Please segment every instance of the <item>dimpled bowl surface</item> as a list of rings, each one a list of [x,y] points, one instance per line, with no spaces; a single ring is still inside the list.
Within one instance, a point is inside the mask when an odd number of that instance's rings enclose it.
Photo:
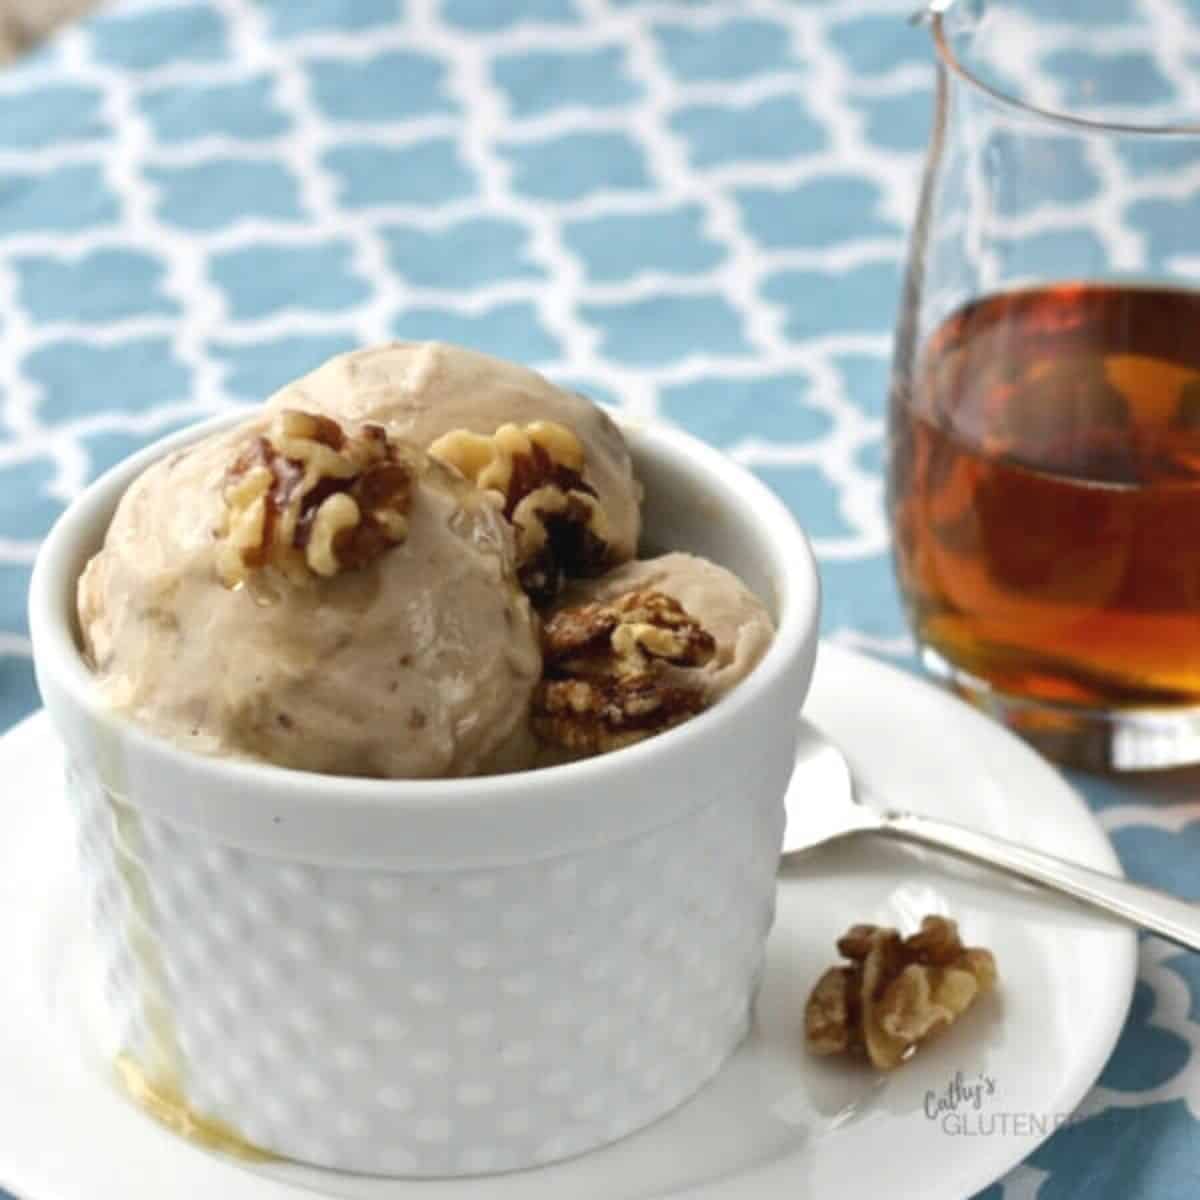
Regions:
[[[83,861],[110,1009],[123,1020],[121,1043],[142,1061],[153,1061],[155,1032],[136,937],[143,919],[131,906],[119,858],[133,853],[143,863],[152,901],[152,924],[190,1108],[232,1126],[250,1143],[302,1160],[359,1171],[432,1174],[497,1170],[556,1159],[623,1136],[679,1104],[716,1071],[747,1030],[748,1008],[773,910],[773,874],[783,828],[778,804],[706,805],[673,826],[598,850],[489,871],[387,872],[286,864],[231,849],[157,819],[141,821],[139,848],[125,846],[102,788],[75,775],[70,786],[81,811]]]

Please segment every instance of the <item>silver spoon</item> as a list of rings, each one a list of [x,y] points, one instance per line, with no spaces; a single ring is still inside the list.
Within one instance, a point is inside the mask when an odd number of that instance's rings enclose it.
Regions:
[[[782,863],[789,865],[811,849],[852,835],[873,834],[930,847],[1046,887],[1113,914],[1191,950],[1200,950],[1200,908],[1159,890],[1134,883],[950,822],[861,801],[851,769],[842,751],[809,723],[802,721],[796,771],[790,788],[802,789],[805,797],[795,808],[804,813],[803,823],[789,821],[784,841]]]

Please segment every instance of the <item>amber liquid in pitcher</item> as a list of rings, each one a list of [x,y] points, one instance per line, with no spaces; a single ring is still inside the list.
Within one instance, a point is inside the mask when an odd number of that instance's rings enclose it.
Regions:
[[[1200,703],[1200,291],[1067,283],[985,297],[957,311],[927,340],[912,377],[893,381],[889,487],[898,575],[918,638],[951,666],[1005,692],[1036,699],[1104,707]]]

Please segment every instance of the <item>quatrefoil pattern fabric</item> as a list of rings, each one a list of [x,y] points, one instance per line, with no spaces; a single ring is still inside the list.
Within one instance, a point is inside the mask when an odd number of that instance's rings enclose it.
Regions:
[[[911,664],[911,651],[890,573],[882,495],[882,435],[892,329],[932,99],[933,68],[927,34],[905,22],[914,0],[815,3],[795,0],[129,0],[112,5],[0,75],[0,729],[36,708],[24,606],[31,565],[44,530],[92,477],[149,440],[210,414],[255,401],[336,351],[390,337],[441,337],[521,360],[631,414],[675,422],[734,455],[778,491],[806,524],[822,564],[826,635]],[[1200,1167],[1196,1120],[1200,1098],[1200,971],[1194,960],[1148,938],[1134,1012],[1117,1052],[1077,1120],[986,1196],[990,1200],[1191,1196]],[[1095,77],[1108,82],[1089,103],[1152,108],[1200,101],[1200,43],[1190,0],[1153,0],[1164,38],[1131,33],[1134,0],[1076,4],[1078,20],[1039,30],[1016,68],[1067,104]],[[1004,213],[1021,231],[1036,233],[1045,262],[1083,237],[1124,270],[1154,268],[1169,248],[1154,233],[1200,211],[1200,184],[1166,145],[1069,172],[1051,209]],[[1132,873],[1199,898],[1200,810],[1171,782],[1157,794],[1090,782],[1085,785]]]

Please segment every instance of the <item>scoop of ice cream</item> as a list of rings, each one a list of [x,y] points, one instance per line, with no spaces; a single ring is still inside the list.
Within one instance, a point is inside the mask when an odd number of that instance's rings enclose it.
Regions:
[[[536,618],[515,580],[512,530],[479,490],[411,445],[368,425],[341,423],[311,414],[274,412],[202,440],[154,464],[127,489],[101,548],[79,579],[78,609],[83,642],[106,698],[115,709],[189,748],[318,772],[396,778],[466,775],[525,766],[533,749],[527,728],[530,699],[541,667]]]
[[[714,640],[713,654],[701,664],[676,669],[678,679],[700,689],[709,704],[718,700],[749,674],[766,652],[774,636],[774,625],[760,599],[732,572],[702,557],[675,551],[649,560],[630,562],[597,579],[574,584],[565,595],[559,608],[590,602],[609,603],[632,592],[659,592],[671,598]]]
[[[748,674],[765,653],[774,635],[773,624],[761,602],[729,571],[702,558],[683,553],[671,553],[652,560],[627,563],[599,579],[574,583],[547,618],[543,630],[544,677],[534,696],[532,726],[542,744],[539,766],[619,748],[676,725],[715,703]]]
[[[381,423],[391,434],[406,437],[498,494],[501,508],[518,529],[518,565],[524,585],[539,604],[552,599],[564,577],[593,575],[634,557],[639,539],[641,489],[634,477],[629,451],[617,426],[601,409],[583,397],[559,388],[532,370],[469,350],[438,343],[398,342],[336,356],[312,373],[285,387],[267,402],[270,409],[310,409],[337,418]]]

